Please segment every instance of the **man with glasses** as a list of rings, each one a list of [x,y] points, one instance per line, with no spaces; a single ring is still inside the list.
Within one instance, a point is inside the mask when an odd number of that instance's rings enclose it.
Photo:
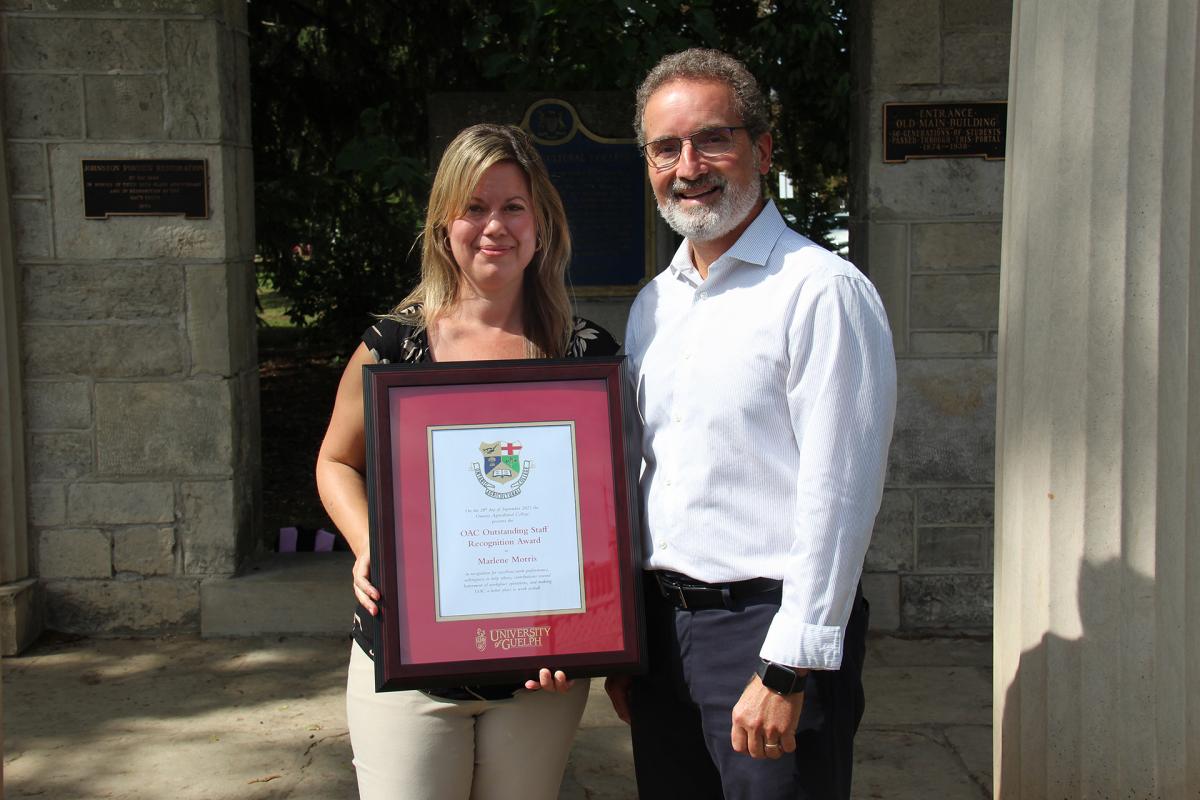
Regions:
[[[636,678],[610,678],[607,687],[619,716],[631,723],[639,793],[642,797],[735,798],[849,798],[853,738],[864,708],[861,675],[868,615],[858,582],[879,503],[895,408],[895,364],[886,316],[872,284],[854,267],[791,230],[761,189],[773,153],[765,99],[743,64],[716,50],[691,50],[665,57],[648,75],[637,93],[636,127],[661,215],[684,240],[668,268],[643,289],[632,307],[625,340],[642,427],[645,584],[650,673]]]

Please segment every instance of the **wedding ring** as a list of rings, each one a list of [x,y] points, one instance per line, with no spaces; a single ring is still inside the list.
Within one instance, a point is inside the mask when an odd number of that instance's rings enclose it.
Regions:
[[[778,748],[781,746],[777,743],[765,743],[764,746],[766,748]]]

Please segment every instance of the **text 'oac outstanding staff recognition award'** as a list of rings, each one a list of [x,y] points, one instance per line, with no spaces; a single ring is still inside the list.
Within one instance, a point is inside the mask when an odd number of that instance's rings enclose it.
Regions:
[[[564,421],[502,425],[429,426],[428,444],[437,620],[496,618],[585,612],[585,606],[574,422]]]

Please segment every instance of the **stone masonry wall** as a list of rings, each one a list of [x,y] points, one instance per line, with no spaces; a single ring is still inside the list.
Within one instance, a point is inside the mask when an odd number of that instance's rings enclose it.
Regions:
[[[1012,0],[892,0],[886,3],[858,2],[853,10],[854,53],[851,260],[868,270],[884,300],[895,336],[899,385],[898,413],[883,504],[866,564],[864,589],[873,606],[873,627],[907,630],[932,628],[983,629],[991,626],[996,349],[1004,162],[976,158],[918,160],[900,164],[883,164],[883,103],[1006,100]]]
[[[21,309],[20,343],[25,395],[30,534],[35,574],[44,585],[47,627],[61,630],[118,633],[198,628],[200,582],[209,576],[232,574],[240,557],[253,549],[259,477],[254,309],[252,152],[250,147],[248,41],[243,0],[131,0],[118,4],[96,0],[0,0],[0,63],[4,94],[3,118]],[[81,159],[195,158],[208,160],[210,219],[139,216],[83,219]]]

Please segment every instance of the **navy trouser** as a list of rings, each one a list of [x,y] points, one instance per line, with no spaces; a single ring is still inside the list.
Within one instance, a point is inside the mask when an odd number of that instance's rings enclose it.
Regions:
[[[869,610],[859,588],[847,629],[840,671],[810,671],[805,684],[805,697],[797,732],[797,750],[778,759],[756,759],[734,752],[731,744],[732,710],[759,662],[758,654],[778,606],[770,602],[735,602],[730,609],[678,610],[663,597],[652,575],[645,583],[649,663],[649,674],[635,677],[631,691],[632,734],[638,792],[641,798],[685,797],[694,800],[717,798],[737,800],[849,800],[855,735],[865,705],[861,678]]]

